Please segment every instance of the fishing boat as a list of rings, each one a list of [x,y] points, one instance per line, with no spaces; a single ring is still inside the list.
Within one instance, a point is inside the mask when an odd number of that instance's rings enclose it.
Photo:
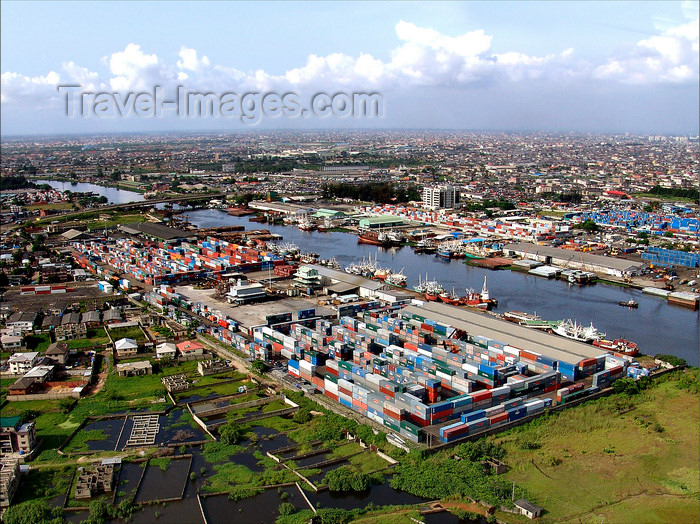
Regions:
[[[455,292],[453,288],[451,293],[444,292],[439,295],[439,299],[444,303],[451,305],[459,305],[461,300],[459,296]]]
[[[618,305],[623,306],[630,308],[638,308],[639,305],[637,301],[631,299],[627,301],[620,301]]]
[[[358,243],[361,243],[373,245],[384,246],[386,247],[391,245],[391,241],[386,233],[379,231],[375,231],[368,229],[362,229],[358,231]]]
[[[426,253],[428,254],[435,253],[436,249],[434,242],[430,239],[424,239],[417,242],[414,249],[416,253]]]
[[[299,229],[303,231],[312,231],[316,229],[316,225],[315,224],[308,216],[305,216],[299,221],[298,225]]]
[[[626,339],[622,338],[611,341],[602,339],[592,341],[593,345],[607,351],[626,356],[635,356],[639,351],[637,344]]]
[[[444,293],[444,289],[440,286],[439,287],[435,286],[428,286],[425,292],[424,296],[427,301],[438,301],[441,293]]]
[[[385,280],[385,283],[399,287],[406,287],[407,278],[402,272],[403,270],[397,273],[392,273],[387,276]]]
[[[329,231],[335,227],[332,221],[329,217],[325,217],[323,223],[317,225],[317,230],[321,232]]]

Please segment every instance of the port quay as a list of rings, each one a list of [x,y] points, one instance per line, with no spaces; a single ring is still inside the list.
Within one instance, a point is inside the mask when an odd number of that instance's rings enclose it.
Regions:
[[[478,310],[429,301],[420,293],[321,265],[291,262],[289,255],[222,240],[212,234],[196,241],[187,231],[145,225],[124,227],[125,236],[114,241],[76,241],[71,245],[78,265],[105,281],[122,275],[119,285],[127,292],[138,281],[148,288],[142,299],[173,318],[189,313],[202,322],[198,330],[248,358],[280,363],[288,379],[297,387],[313,391],[412,442],[437,446],[504,427],[539,413],[548,407],[600,395],[618,378],[648,375],[659,367],[648,362],[642,365],[630,356],[505,321]],[[192,283],[211,274],[223,282],[217,291],[197,289]]]

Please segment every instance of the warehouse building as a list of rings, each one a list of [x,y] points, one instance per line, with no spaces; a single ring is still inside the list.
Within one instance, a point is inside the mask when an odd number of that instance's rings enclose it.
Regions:
[[[370,229],[387,228],[403,226],[405,223],[404,219],[400,217],[388,215],[382,215],[380,216],[363,218],[359,220],[359,228]]]
[[[571,269],[578,269],[586,271],[591,271],[621,278],[625,276],[632,276],[640,274],[641,270],[646,267],[644,263],[586,253],[565,249],[536,245],[525,242],[506,244],[502,251],[509,256],[517,256]]]

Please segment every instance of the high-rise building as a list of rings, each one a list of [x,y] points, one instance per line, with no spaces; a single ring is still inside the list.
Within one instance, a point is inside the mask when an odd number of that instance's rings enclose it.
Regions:
[[[459,190],[453,186],[447,185],[441,185],[443,186],[425,187],[423,190],[423,207],[434,209],[453,208],[459,201]]]

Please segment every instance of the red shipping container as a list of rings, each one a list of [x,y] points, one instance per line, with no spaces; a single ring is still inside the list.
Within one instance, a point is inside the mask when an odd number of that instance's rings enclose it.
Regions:
[[[489,417],[491,424],[496,424],[494,423],[502,422],[508,419],[508,414],[504,412],[493,416]]]
[[[526,359],[536,362],[537,360],[537,355],[528,351],[524,350],[520,350],[520,357]]]
[[[338,402],[338,395],[332,393],[327,390],[324,393],[326,396],[337,402]]]
[[[489,391],[482,391],[478,392],[469,393],[472,398],[473,402],[478,402],[492,398],[491,397],[491,392]]]

